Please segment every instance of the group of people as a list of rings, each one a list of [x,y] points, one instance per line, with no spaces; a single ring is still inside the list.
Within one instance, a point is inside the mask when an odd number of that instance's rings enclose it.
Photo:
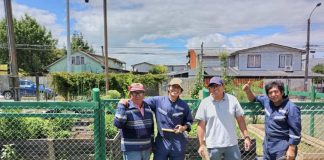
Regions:
[[[187,103],[180,98],[180,95],[183,91],[182,80],[178,78],[173,78],[168,84],[168,96],[156,96],[145,98],[145,89],[143,85],[139,83],[133,83],[128,87],[130,100],[123,99],[119,101],[115,116],[114,125],[121,130],[121,148],[124,160],[149,160],[152,152],[154,153],[154,160],[184,160],[187,142],[187,136],[185,131],[190,132],[193,121],[191,111]],[[245,150],[251,150],[251,139],[248,133],[244,117],[244,111],[236,97],[225,92],[225,85],[223,80],[219,77],[212,77],[208,85],[210,95],[202,100],[196,113],[195,118],[198,122],[197,132],[199,141],[198,153],[203,158],[217,160],[222,157],[226,160],[237,160],[241,159],[241,155],[236,134],[236,120],[239,128],[244,139],[244,146]],[[284,93],[284,86],[282,82],[274,81],[265,86],[266,92],[266,96],[255,96],[250,88],[251,82],[246,83],[242,88],[251,102],[260,102],[264,108],[265,112],[265,136],[263,146],[265,160],[288,159],[295,159],[297,154],[297,145],[299,144],[301,136],[301,117],[299,107],[292,103]],[[154,135],[154,117],[157,125],[157,136]]]

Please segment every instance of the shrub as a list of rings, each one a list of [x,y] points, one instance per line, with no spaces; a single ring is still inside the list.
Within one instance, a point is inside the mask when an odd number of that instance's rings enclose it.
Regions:
[[[108,93],[108,95],[101,96],[100,98],[103,99],[120,99],[121,98],[121,94],[116,90],[109,90]]]
[[[113,125],[114,119],[114,115],[108,114],[108,116],[107,114],[105,118],[106,124],[106,137],[110,139],[114,138],[118,132],[118,128],[117,128]]]
[[[26,125],[28,126],[27,130],[30,134],[28,138],[31,139],[36,139],[47,138],[48,136],[49,130],[50,132],[48,125],[49,125],[48,120],[46,120],[39,118],[26,118]]]

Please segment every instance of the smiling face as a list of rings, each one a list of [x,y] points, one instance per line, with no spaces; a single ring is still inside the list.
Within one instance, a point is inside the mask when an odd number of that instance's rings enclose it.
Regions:
[[[173,99],[174,98],[178,98],[182,92],[182,90],[180,86],[176,84],[174,85],[170,85],[168,89],[169,93],[169,96]]]
[[[130,94],[131,100],[136,104],[141,104],[143,102],[145,95],[144,96],[144,91],[131,91]]]
[[[279,86],[274,86],[268,90],[268,96],[270,100],[271,101],[277,106],[278,106],[282,103],[283,99],[283,94],[279,88],[277,87]]]

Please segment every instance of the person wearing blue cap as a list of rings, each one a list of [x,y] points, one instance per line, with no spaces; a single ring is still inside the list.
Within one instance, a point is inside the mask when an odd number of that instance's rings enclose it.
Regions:
[[[250,87],[251,83],[250,81],[241,88],[246,92],[249,101],[254,102],[260,102],[264,108],[265,114],[265,136],[263,146],[263,152],[264,160],[282,159],[293,160],[297,157],[297,146],[301,140],[301,112],[299,107],[295,104],[289,100],[288,96],[284,94],[284,84],[280,81],[274,81],[270,82],[265,85],[266,95],[259,96],[255,96]]]
[[[195,119],[198,120],[197,132],[200,146],[198,152],[201,157],[207,157],[213,160],[220,160],[223,154],[225,160],[240,160],[241,156],[236,133],[236,128],[235,119],[244,137],[244,144],[245,150],[249,150],[251,145],[251,140],[248,133],[244,117],[244,112],[240,104],[235,96],[225,93],[224,83],[221,78],[216,76],[211,78],[209,83],[208,88],[210,95],[202,100],[196,113]]]

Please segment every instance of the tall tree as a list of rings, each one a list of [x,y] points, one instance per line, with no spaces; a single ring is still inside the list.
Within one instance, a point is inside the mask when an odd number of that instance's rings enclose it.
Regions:
[[[79,51],[81,50],[87,52],[93,52],[93,48],[89,46],[87,41],[85,40],[84,39],[83,34],[80,32],[74,32],[73,37],[72,35],[72,40],[71,47],[73,51]]]
[[[57,40],[53,38],[51,32],[47,31],[45,27],[40,25],[36,20],[29,15],[25,14],[20,20],[14,19],[14,24],[15,38],[17,46],[17,59],[18,67],[26,72],[30,74],[34,74],[43,71],[44,67],[55,61],[58,57],[62,55],[62,51],[56,49]],[[0,20],[0,44],[7,44],[7,35],[6,31],[5,20]],[[8,63],[8,48],[0,48],[0,58],[2,59],[2,63]]]
[[[318,64],[316,65],[312,68],[312,71],[319,74],[324,74],[324,64]],[[324,80],[324,78],[320,77],[315,77],[314,79],[315,83],[319,83],[323,84]]]

